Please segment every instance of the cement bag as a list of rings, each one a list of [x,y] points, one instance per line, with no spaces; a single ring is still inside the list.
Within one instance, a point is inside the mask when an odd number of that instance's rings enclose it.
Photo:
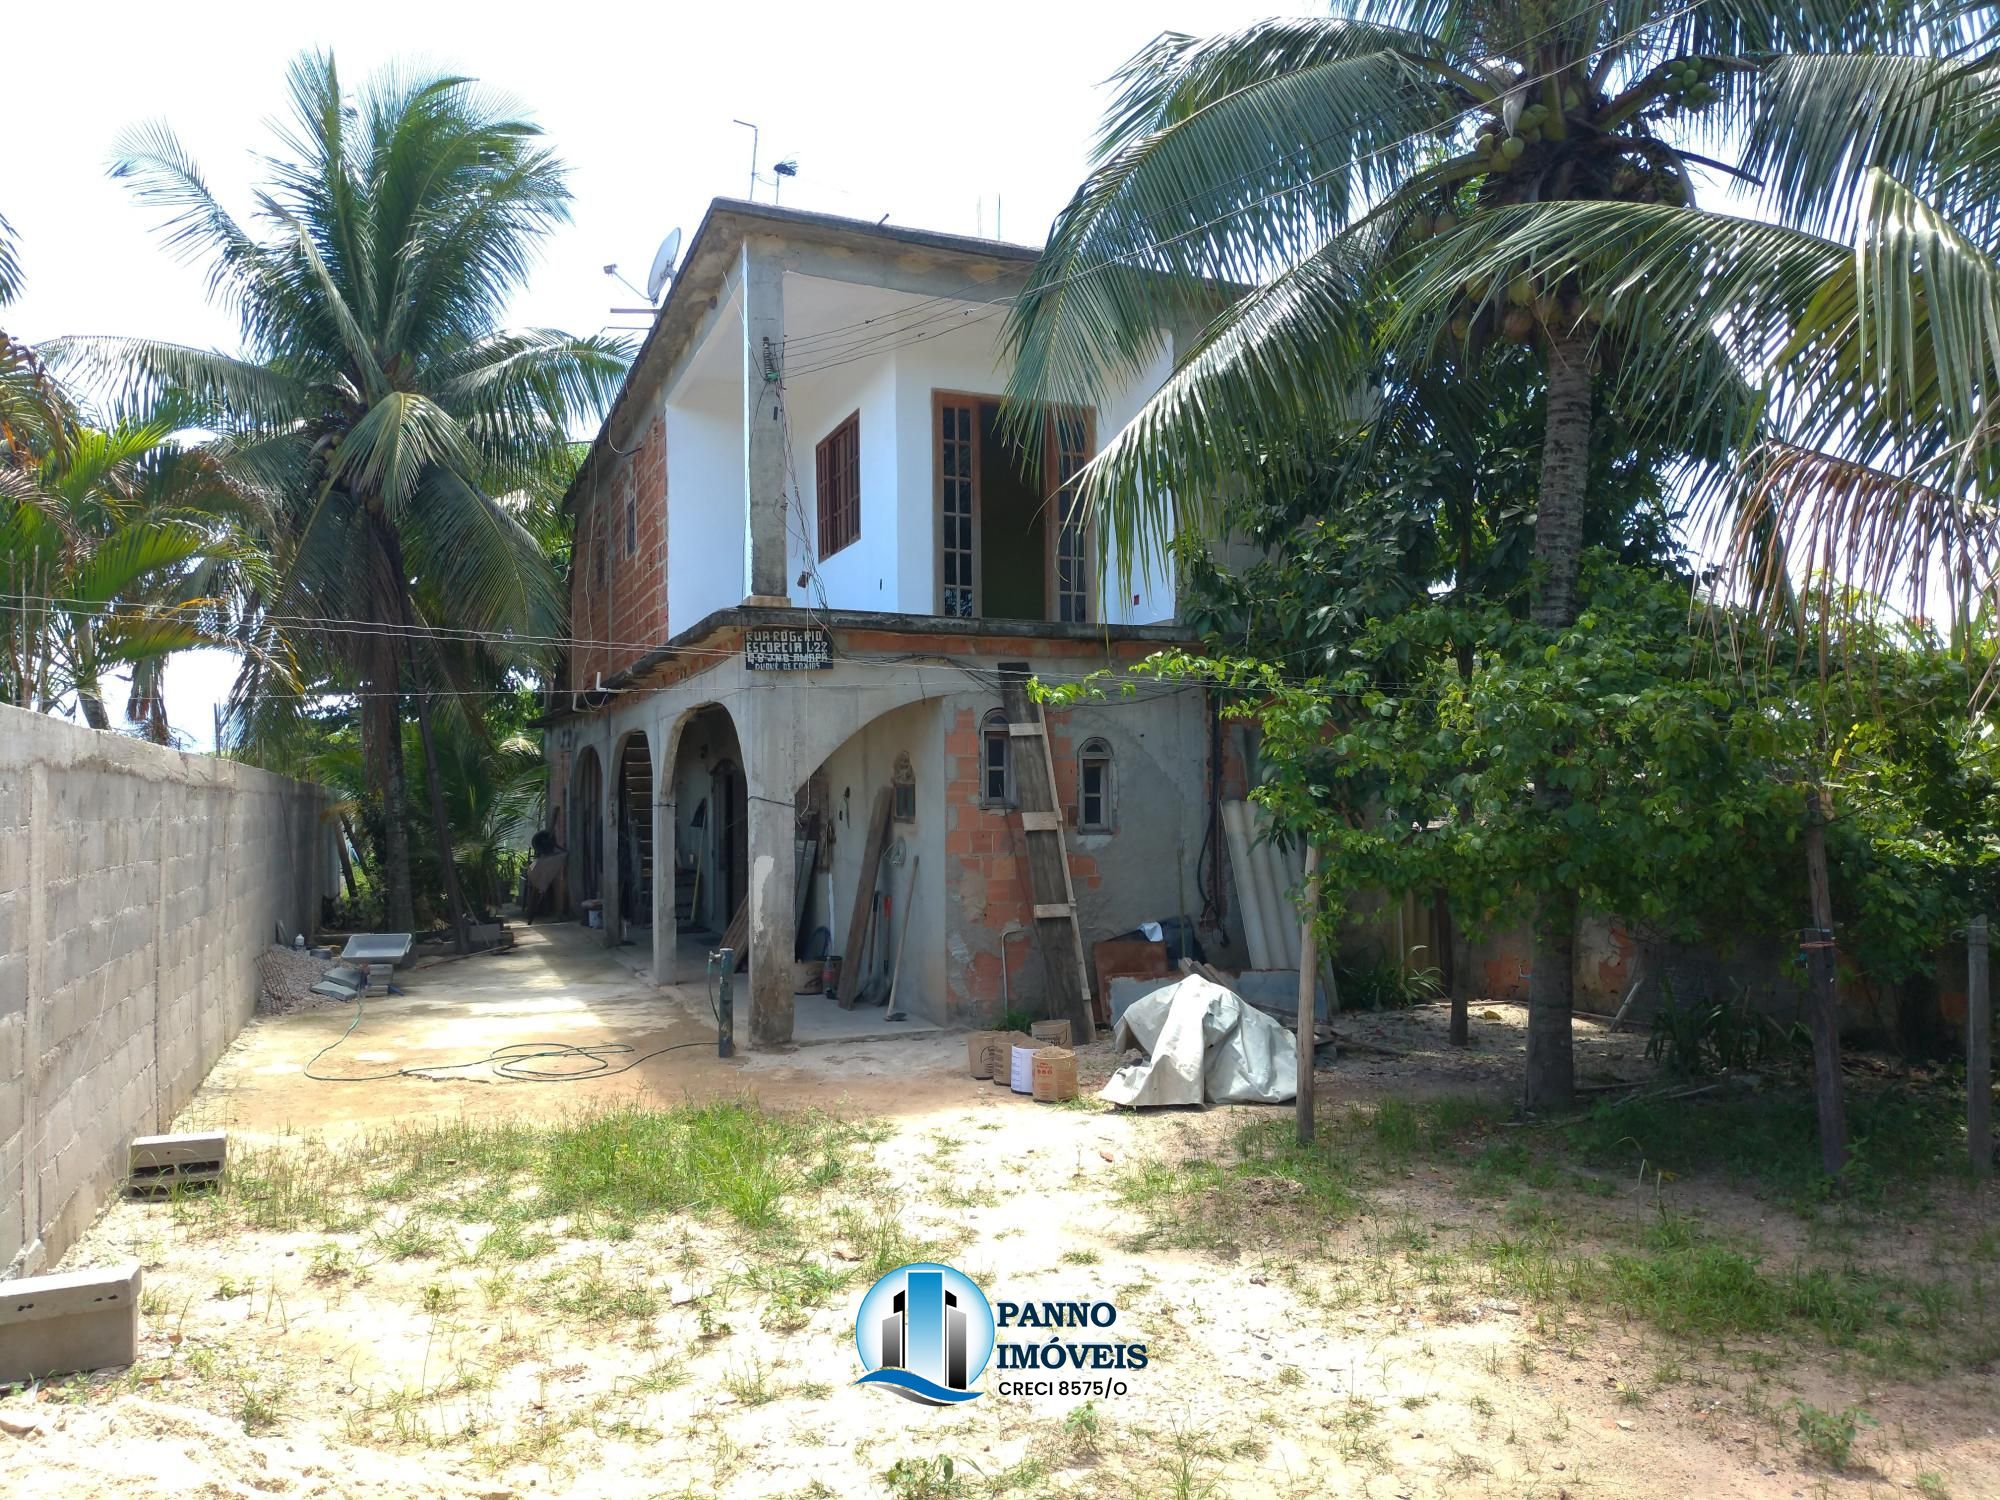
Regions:
[[[1197,974],[1134,1001],[1118,1020],[1112,1040],[1120,1050],[1138,1047],[1148,1052],[1148,1061],[1128,1065],[1116,1072],[1099,1095],[1113,1103],[1137,1107],[1198,1104],[1205,1102],[1283,1102],[1293,1098],[1295,1085],[1294,1044],[1290,1033],[1228,990]]]

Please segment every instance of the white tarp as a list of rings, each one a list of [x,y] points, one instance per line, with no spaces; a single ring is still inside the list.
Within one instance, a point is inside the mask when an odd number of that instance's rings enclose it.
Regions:
[[[1149,1060],[1120,1068],[1099,1095],[1115,1104],[1137,1107],[1240,1102],[1282,1103],[1295,1097],[1296,1045],[1291,1032],[1223,987],[1196,974],[1132,1002],[1117,1022],[1112,1039],[1120,1051],[1137,1046],[1147,1052]]]

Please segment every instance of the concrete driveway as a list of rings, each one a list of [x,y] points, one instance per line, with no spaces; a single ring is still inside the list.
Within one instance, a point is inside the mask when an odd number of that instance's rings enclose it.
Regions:
[[[556,1117],[575,1109],[642,1101],[662,1104],[749,1092],[762,1099],[897,1114],[928,1107],[961,1070],[962,1040],[933,1032],[888,1033],[780,1054],[748,1054],[744,988],[738,975],[737,1057],[717,1058],[715,1021],[704,984],[657,987],[633,969],[642,950],[609,950],[579,926],[516,927],[517,945],[511,952],[429,961],[397,974],[403,994],[348,1003],[250,1021],[177,1121],[177,1128],[224,1128],[250,1138],[275,1139],[307,1130],[339,1134],[423,1116]]]

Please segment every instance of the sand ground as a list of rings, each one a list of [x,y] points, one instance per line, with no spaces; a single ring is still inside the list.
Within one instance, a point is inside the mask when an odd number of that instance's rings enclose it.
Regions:
[[[1269,1182],[1270,1221],[1222,1205],[1198,1249],[1171,1248],[1128,1187],[1142,1163],[1228,1157],[1237,1131],[1282,1112],[1237,1108],[1136,1114],[1036,1104],[965,1076],[963,1039],[938,1035],[716,1060],[701,987],[656,990],[573,937],[535,935],[518,951],[415,973],[406,998],[371,1006],[343,1042],[353,1012],[340,1006],[254,1022],[223,1058],[181,1124],[226,1127],[242,1146],[338,1152],[424,1119],[520,1122],[603,1107],[747,1096],[871,1123],[860,1217],[830,1219],[812,1244],[778,1244],[693,1214],[646,1222],[624,1238],[573,1225],[543,1257],[512,1267],[487,1263],[464,1230],[405,1255],[395,1203],[353,1231],[219,1229],[213,1217],[158,1204],[114,1203],[65,1265],[138,1257],[147,1269],[139,1367],[0,1396],[0,1490],[19,1496],[941,1496],[951,1494],[1735,1497],[2000,1495],[2000,1396],[1991,1368],[1893,1380],[1806,1344],[1715,1347],[1498,1291],[1472,1263],[1442,1274],[1422,1249],[1484,1233],[1497,1213],[1422,1163],[1386,1177],[1358,1212],[1303,1238],[1283,1181]],[[1147,1341],[1153,1362],[1115,1399],[987,1396],[956,1410],[928,1410],[852,1384],[861,1239],[880,1230],[943,1249],[995,1298],[1112,1299],[1122,1337]],[[1520,1012],[1479,1005],[1470,1052],[1447,1048],[1439,1011],[1342,1019],[1342,1030],[1405,1056],[1347,1056],[1319,1075],[1326,1107],[1506,1086],[1518,1067]],[[666,1051],[616,1075],[563,1084],[516,1082],[477,1066],[451,1077],[318,1084],[304,1068],[347,1075],[484,1056],[509,1043],[537,1043]],[[1637,1219],[1660,1213],[1663,1193],[1784,1253],[1803,1238],[1779,1209],[1717,1184],[1616,1183],[1592,1211]],[[1846,1469],[1834,1472],[1797,1438],[1791,1401],[1867,1410]],[[1994,1223],[1992,1196],[1954,1202],[1924,1225],[1871,1228],[1876,1242],[1909,1231],[1910,1256]],[[1580,1075],[1601,1080],[1642,1073],[1641,1040],[1579,1022]],[[772,1295],[772,1270],[809,1264],[845,1285],[805,1304]],[[1117,1063],[1102,1044],[1083,1055],[1086,1087]]]

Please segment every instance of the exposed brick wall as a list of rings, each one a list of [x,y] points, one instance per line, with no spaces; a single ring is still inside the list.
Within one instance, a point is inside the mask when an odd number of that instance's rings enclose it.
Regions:
[[[38,1270],[72,1244],[122,1177],[129,1139],[165,1128],[251,1013],[259,990],[258,959],[278,932],[312,931],[329,857],[318,789],[226,761],[184,754],[9,707],[0,707],[0,1273]]]
[[[667,517],[665,424],[661,414],[646,427],[636,451],[616,462],[577,502],[576,540],[571,569],[571,632],[580,643],[571,653],[571,686],[582,690],[628,666],[667,638]],[[636,530],[636,549],[627,550]]]
[[[980,727],[985,714],[961,708],[946,727],[944,769],[946,793],[946,890],[958,918],[955,926],[1000,933],[1010,924],[1032,925],[1033,894],[1020,820],[1011,808],[981,805]],[[948,974],[948,1013],[954,1022],[972,1023],[992,1019],[1000,1010],[1005,990],[1000,952],[978,949]],[[1062,709],[1045,712],[1055,761],[1057,800],[1067,826],[1073,826],[1076,795],[1074,739]],[[1030,930],[1004,944],[1013,986],[1020,991],[1022,969],[1033,965],[1039,975],[1036,940]],[[1079,896],[1103,885],[1096,855],[1075,848],[1073,840],[1069,853],[1072,884]],[[1018,741],[1016,755],[1032,752],[1032,742]]]

